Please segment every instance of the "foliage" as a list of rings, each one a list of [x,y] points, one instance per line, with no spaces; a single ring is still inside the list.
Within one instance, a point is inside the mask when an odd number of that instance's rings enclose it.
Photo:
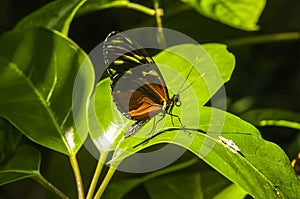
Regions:
[[[161,124],[157,125],[152,138],[148,140],[153,125],[154,119],[138,132],[138,136],[123,139],[123,134],[132,123],[119,112],[113,103],[109,85],[109,78],[102,76],[98,83],[94,70],[99,66],[104,68],[104,63],[96,63],[87,56],[87,51],[78,45],[81,39],[76,39],[76,24],[78,20],[91,16],[98,21],[103,19],[92,14],[119,11],[115,17],[119,20],[133,12],[147,17],[125,28],[149,25],[149,18],[157,20],[155,26],[162,28],[165,22],[170,25],[186,18],[179,14],[188,12],[198,16],[205,15],[208,25],[213,20],[219,21],[216,27],[226,30],[227,26],[234,27],[236,32],[259,30],[258,23],[266,3],[265,0],[229,1],[188,0],[159,2],[158,0],[140,3],[127,0],[102,1],[96,0],[57,0],[51,2],[22,18],[12,30],[4,32],[0,38],[0,184],[5,193],[7,184],[27,178],[31,178],[50,191],[45,193],[51,197],[72,198],[123,198],[135,196],[141,197],[145,194],[150,198],[243,198],[248,195],[255,198],[298,198],[300,194],[300,184],[286,153],[290,153],[287,147],[281,147],[263,138],[258,128],[272,126],[276,129],[293,129],[299,132],[300,126],[299,113],[289,110],[274,108],[254,109],[250,99],[230,102],[229,108],[235,115],[224,110],[211,106],[222,89],[225,83],[236,76],[233,71],[243,67],[239,61],[242,49],[237,49],[236,56],[227,49],[233,46],[246,46],[250,44],[271,42],[300,40],[300,33],[296,32],[259,37],[254,35],[245,38],[226,40],[228,45],[217,43],[208,43],[200,45],[186,44],[169,47],[153,56],[160,69],[170,91],[177,91],[184,79],[177,79],[163,66],[167,65],[183,77],[187,77],[187,68],[195,67],[202,72],[193,71],[188,77],[187,82],[202,77],[181,94],[182,107],[174,110],[174,114],[180,115],[185,128],[175,128],[171,116],[166,116]],[[139,153],[156,150],[169,145],[171,151],[188,150],[181,158],[171,165],[162,169],[141,175],[125,174],[116,171],[127,164],[138,170],[139,162],[135,158]],[[193,25],[186,31],[192,34],[205,32],[206,27],[198,30],[199,23],[190,16],[184,26]],[[171,52],[177,52],[187,57],[192,56],[197,57],[201,48],[208,53],[195,63],[190,63]],[[106,35],[104,16],[99,38]],[[108,30],[122,29],[125,19]],[[94,145],[94,154],[87,153],[84,147]],[[60,155],[68,157],[71,167],[64,161],[61,165]],[[171,154],[158,154],[157,160],[166,158]],[[110,142],[104,146],[102,141],[108,137]],[[100,153],[99,161],[92,159],[92,155],[97,157]],[[243,90],[247,90],[246,85],[238,84]],[[97,164],[94,173],[89,167]],[[74,177],[68,175],[69,170],[73,172]],[[56,180],[53,185],[47,180]],[[77,196],[75,194],[75,187],[71,184],[76,184]],[[63,184],[59,185],[60,179],[64,179]],[[216,66],[210,67],[211,60]],[[142,193],[137,192],[143,185]],[[60,171],[52,168],[59,167]],[[108,167],[104,168],[106,162]]]

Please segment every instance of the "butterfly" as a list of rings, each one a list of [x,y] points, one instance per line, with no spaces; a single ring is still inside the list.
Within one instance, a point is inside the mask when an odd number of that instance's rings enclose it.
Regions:
[[[159,121],[164,118],[167,113],[172,117],[172,124],[173,122],[173,117],[176,117],[182,126],[179,116],[172,113],[174,106],[181,107],[180,95],[177,93],[170,98],[167,86],[161,73],[153,59],[149,55],[145,49],[137,42],[125,34],[116,32],[114,31],[109,34],[105,40],[103,46],[103,54],[105,63],[108,67],[106,69],[110,78],[110,85],[113,101],[122,114],[129,119],[137,121],[125,132],[124,138],[127,138],[139,131],[145,124],[155,116],[161,113],[162,117]]]
[[[294,170],[296,173],[299,179],[300,179],[300,152],[299,152],[296,158],[292,160],[291,164],[294,169]]]

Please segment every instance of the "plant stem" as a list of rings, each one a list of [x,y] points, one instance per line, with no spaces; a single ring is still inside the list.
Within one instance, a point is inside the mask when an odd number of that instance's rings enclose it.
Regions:
[[[152,9],[140,4],[135,3],[128,1],[120,0],[118,1],[114,1],[110,3],[102,4],[98,5],[96,4],[92,6],[86,7],[83,6],[81,10],[77,13],[79,16],[82,15],[87,14],[96,10],[99,10],[113,8],[126,8],[138,11],[148,15],[153,16],[155,15],[155,10]]]
[[[131,9],[139,11],[148,15],[153,16],[155,15],[155,10],[152,9],[142,5],[135,3],[129,2],[128,1],[126,5],[125,3],[125,7]]]
[[[116,170],[117,169],[111,166],[108,171],[98,190],[96,194],[95,195],[94,199],[100,199],[100,198],[102,195],[104,191],[112,177]]]
[[[162,21],[161,17],[164,15],[163,8],[162,10],[159,6],[159,0],[154,0],[155,15],[156,19],[157,27],[157,41],[160,46],[160,47],[164,48],[166,46],[163,30]]]
[[[68,197],[57,188],[53,185],[39,173],[37,175],[32,178],[35,180],[44,187],[49,190],[58,195],[60,198],[65,199],[69,199]]]
[[[98,180],[102,170],[103,166],[108,154],[107,152],[103,152],[101,155],[99,160],[98,161],[94,175],[91,183],[89,189],[86,199],[92,199],[92,197],[94,193]]]
[[[236,46],[249,45],[267,43],[279,42],[283,41],[300,40],[300,32],[288,32],[286,33],[282,33],[270,34],[266,35],[252,36],[241,38],[229,40],[225,41],[226,44],[231,47]]]
[[[70,162],[74,173],[77,187],[78,195],[78,199],[84,199],[84,192],[82,180],[79,166],[77,161],[76,156],[75,154],[71,154],[69,158],[70,158]]]

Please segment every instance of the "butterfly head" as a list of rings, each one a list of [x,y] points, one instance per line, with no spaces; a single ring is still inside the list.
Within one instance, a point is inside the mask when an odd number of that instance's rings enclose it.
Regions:
[[[180,95],[179,94],[175,94],[172,98],[172,100],[175,106],[180,107],[181,106]]]
[[[166,112],[170,114],[172,114],[172,109],[173,111],[174,106],[179,107],[181,106],[180,95],[178,94],[174,94],[172,98],[168,101],[166,108]]]

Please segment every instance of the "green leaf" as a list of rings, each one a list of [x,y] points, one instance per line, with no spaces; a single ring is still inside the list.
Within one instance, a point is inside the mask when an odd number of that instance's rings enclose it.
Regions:
[[[143,183],[143,179],[139,178],[130,178],[132,179],[120,180],[119,182],[115,182],[113,181],[109,184],[104,193],[103,196],[104,199],[108,199],[112,198],[117,199],[122,199],[128,192],[136,187],[140,184]]]
[[[23,145],[19,147],[13,157],[4,164],[0,166],[0,186],[16,181],[26,178],[32,178],[42,185],[44,187],[51,191],[62,198],[68,198],[67,196],[54,186],[41,175],[40,172],[41,155],[39,151],[31,146],[27,145]]]
[[[237,184],[254,197],[263,198],[297,198],[300,194],[300,184],[290,164],[289,160],[281,148],[274,144],[263,140],[255,127],[233,115],[217,109],[203,106],[226,80],[230,78],[231,71],[234,67],[223,67],[230,63],[235,63],[231,61],[233,57],[230,53],[222,53],[225,56],[210,54],[216,64],[217,69],[209,62],[205,56],[200,56],[195,62],[195,56],[199,49],[177,47],[173,47],[173,53],[179,48],[184,58],[177,58],[172,53],[166,52],[167,57],[162,56],[166,62],[167,66],[163,66],[158,54],[154,59],[158,64],[170,92],[178,90],[185,78],[193,62],[196,67],[188,78],[191,82],[201,74],[203,77],[193,84],[192,89],[188,89],[181,94],[182,105],[180,114],[179,108],[174,109],[173,113],[179,115],[184,126],[188,128],[203,129],[206,134],[192,130],[175,130],[171,121],[171,117],[167,115],[164,120],[157,124],[155,130],[161,133],[144,143],[145,139],[149,138],[149,134],[152,128],[152,123],[150,122],[134,136],[117,141],[128,127],[128,121],[116,108],[112,101],[109,90],[109,82],[106,78],[98,84],[95,96],[96,100],[95,107],[102,106],[95,114],[95,119],[103,129],[92,136],[99,150],[103,149],[103,146],[116,147],[111,162],[111,166],[117,166],[127,157],[134,157],[136,153],[155,144],[164,143],[169,143],[178,145],[192,152],[211,166],[231,181]],[[159,156],[157,160],[153,157],[152,161],[161,161]],[[175,127],[179,125],[175,121]],[[225,64],[221,64],[223,59]],[[172,68],[177,69],[172,72]],[[182,62],[184,59],[189,61]],[[180,74],[184,75],[181,79]]]
[[[18,149],[13,157],[7,162],[3,165],[0,166],[0,186],[22,179],[39,175],[39,171],[40,163],[41,159],[40,152],[34,148],[30,146],[23,146]]]
[[[231,186],[229,181],[221,175],[215,171],[211,170],[207,170],[207,168],[201,167],[197,171],[193,171],[190,167],[182,171],[174,172],[168,175],[161,176],[150,180],[144,183],[150,195],[154,198],[168,198],[165,196],[173,196],[169,198],[213,198],[227,189],[227,187]],[[161,189],[161,191],[157,191],[157,189]]]
[[[244,114],[242,117],[249,121],[258,126],[277,126],[291,128],[300,130],[300,114],[298,113],[287,110],[281,109],[270,108],[266,109],[257,109],[251,110]]]
[[[183,147],[189,150],[202,159],[231,181],[237,184],[244,189],[250,194],[255,197],[272,198],[297,198],[300,193],[300,184],[290,164],[289,160],[283,151],[276,145],[261,138],[257,130],[250,124],[228,113],[225,113],[225,121],[221,136],[233,141],[244,156],[244,157],[231,147],[227,145],[213,132],[207,134],[190,132],[190,135],[183,131],[167,131],[153,138],[145,144],[139,146],[135,148],[132,148],[146,139],[136,136],[121,141],[117,147],[113,159],[111,163],[116,165],[126,157],[152,145],[160,143],[172,143]],[[201,115],[200,129],[205,129],[212,128],[220,124],[211,123],[212,117],[219,118],[224,116],[223,112],[219,110],[207,107],[203,107],[200,111]],[[154,159],[151,161],[160,161]],[[276,171],[280,170],[280,174]],[[257,186],[258,183],[262,186]]]
[[[6,120],[2,118],[0,118],[0,164],[4,161],[11,157],[14,154],[17,147],[22,137],[22,134],[12,125]]]
[[[207,44],[202,46],[191,44],[184,44],[169,48],[155,56],[154,59],[163,75],[170,93],[176,93],[185,80],[187,75],[195,63],[194,68],[188,79],[190,83],[196,80],[190,88],[185,90],[182,94],[182,104],[186,104],[183,115],[190,115],[189,113],[199,107],[207,103],[210,99],[220,88],[224,82],[228,81],[234,68],[235,60],[233,55],[226,50],[226,46],[221,44]],[[122,129],[126,131],[132,122],[126,118],[117,110],[115,105],[112,101],[109,85],[109,80],[105,79],[98,84],[94,95],[89,106],[89,124],[91,137],[99,151],[109,151],[114,150],[117,142],[122,138],[123,134]],[[198,118],[199,114],[195,112],[194,118],[185,120],[184,125],[189,126],[199,121]],[[149,128],[144,128],[139,132],[149,132],[152,127],[148,125]],[[166,121],[166,126],[172,126],[169,117]],[[185,87],[188,85],[186,82]]]
[[[133,189],[139,185],[148,181],[152,179],[155,179],[160,176],[173,172],[175,172],[188,167],[196,163],[197,159],[192,159],[187,161],[159,170],[143,176],[144,177],[133,178],[119,179],[110,183],[104,193],[103,198],[109,198],[120,199],[124,197],[129,191]]]
[[[111,94],[110,96],[109,79],[107,78],[102,81],[97,85],[96,90],[90,101],[89,106],[88,125],[89,123],[89,133],[93,142],[97,148],[99,152],[106,152],[114,150],[115,147],[118,141],[122,136],[120,128],[125,124],[126,120],[119,114],[114,114],[118,112],[112,101]]]
[[[257,23],[266,3],[266,0],[180,0],[183,2],[191,6],[196,10],[203,15],[231,26],[243,30],[249,31],[258,30],[258,26]]]
[[[49,148],[68,155],[76,153],[82,145],[87,133],[87,122],[84,117],[85,111],[81,111],[82,120],[79,129],[75,128],[72,112],[72,93],[75,79],[82,63],[87,56],[76,44],[57,32],[53,32],[45,29],[38,28],[25,31],[15,31],[4,34],[0,38],[0,115],[6,118],[18,128],[22,133],[35,142]],[[93,69],[91,65],[87,66],[91,72],[85,83],[82,87],[78,88],[81,93],[81,99],[77,101],[77,108],[85,110],[88,98],[93,88],[94,80]],[[83,134],[79,136],[78,132]]]
[[[182,96],[186,96],[191,97],[191,95],[196,95],[198,105],[202,106],[208,102],[212,97],[230,78],[235,66],[235,58],[233,54],[228,51],[226,45],[220,44],[210,44],[205,44],[201,45],[187,44],[178,45],[167,49],[153,57],[155,61],[159,66],[170,92],[176,93],[179,89],[193,65],[195,67],[188,78],[188,82],[192,82],[201,76],[203,77],[192,84],[193,92],[187,90],[182,93]],[[186,97],[182,97],[182,101],[186,99],[187,103],[192,102]]]
[[[214,170],[207,170],[200,168],[201,179],[201,184],[203,192],[203,198],[212,198],[222,191],[232,184],[231,182],[219,173]]]
[[[238,186],[234,184],[231,184],[231,185],[224,189],[224,190],[214,197],[214,199],[221,199],[226,198],[237,199],[241,199],[246,197],[247,193],[248,192],[246,192]]]
[[[203,196],[201,184],[201,177],[200,173],[180,173],[182,174],[171,175],[159,177],[158,179],[154,179],[146,182],[145,185],[148,192],[151,198],[154,199],[170,198],[179,199],[199,199],[203,198]]]
[[[116,5],[123,6],[131,2],[128,1],[130,0],[100,0],[102,1],[96,0],[87,0],[87,2],[79,9],[78,14],[79,15],[83,15],[87,14],[104,9],[110,8],[116,6]]]
[[[15,30],[21,30],[28,29],[34,27],[42,27],[50,29],[54,29],[61,32],[66,35],[67,35],[69,31],[70,25],[77,11],[87,0],[73,0],[69,1],[61,0],[56,0],[49,3],[43,7],[31,13],[25,17],[15,26]]]

